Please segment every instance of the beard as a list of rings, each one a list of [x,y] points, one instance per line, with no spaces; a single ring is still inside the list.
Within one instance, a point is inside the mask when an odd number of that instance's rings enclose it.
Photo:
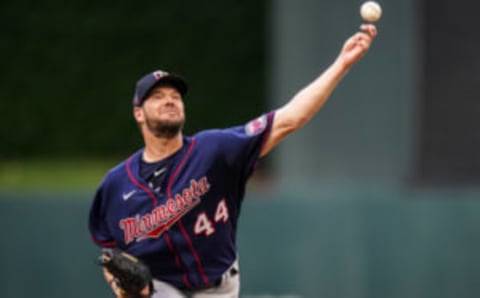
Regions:
[[[184,119],[176,120],[154,120],[149,117],[146,117],[145,122],[146,126],[150,132],[154,135],[159,138],[164,138],[169,139],[173,138],[178,135],[181,131],[183,127],[185,121]]]

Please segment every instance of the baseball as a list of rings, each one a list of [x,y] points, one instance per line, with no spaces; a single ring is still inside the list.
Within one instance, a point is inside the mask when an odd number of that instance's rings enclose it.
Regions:
[[[366,1],[361,5],[360,12],[361,16],[365,21],[370,22],[375,22],[379,20],[382,14],[382,10],[380,5],[377,2],[373,1]]]

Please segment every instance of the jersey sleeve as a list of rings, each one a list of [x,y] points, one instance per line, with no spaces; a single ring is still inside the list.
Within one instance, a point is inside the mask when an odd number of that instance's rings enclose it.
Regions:
[[[94,197],[90,210],[89,219],[89,227],[90,235],[94,243],[101,247],[112,247],[116,246],[116,243],[112,237],[105,219],[106,203],[104,196],[104,185],[102,184],[97,190]]]
[[[244,125],[238,126],[223,130],[224,136],[221,145],[222,149],[222,153],[228,165],[236,170],[238,170],[242,173],[244,178],[248,178],[256,168],[259,158],[262,149],[267,140],[271,130],[274,116],[274,112],[270,112],[250,121]]]

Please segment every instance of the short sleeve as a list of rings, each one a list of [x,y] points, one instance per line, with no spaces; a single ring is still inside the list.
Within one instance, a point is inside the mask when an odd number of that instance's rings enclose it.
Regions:
[[[273,121],[274,112],[270,112],[250,121],[243,125],[223,130],[224,135],[221,142],[222,152],[228,165],[242,172],[245,178],[251,175],[257,165],[261,151],[270,133]]]
[[[91,237],[95,244],[102,247],[111,247],[116,246],[116,242],[114,241],[112,237],[105,219],[106,203],[104,197],[104,185],[102,184],[97,190],[94,197],[90,210],[89,219],[89,229]]]

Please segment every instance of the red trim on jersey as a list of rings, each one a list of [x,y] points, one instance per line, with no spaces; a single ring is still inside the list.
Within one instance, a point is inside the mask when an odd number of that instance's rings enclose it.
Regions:
[[[157,206],[157,201],[156,197],[153,193],[148,186],[144,185],[137,180],[135,178],[131,171],[130,166],[131,161],[134,156],[133,154],[127,161],[126,163],[126,167],[127,173],[131,181],[138,187],[145,191],[149,195],[153,202],[154,207]]]
[[[263,133],[265,134],[262,136],[262,140],[260,146],[260,154],[265,144],[268,139],[268,138],[271,133],[271,131],[273,123],[272,124],[273,120],[274,112],[270,112],[267,116],[267,125],[268,131]],[[253,170],[255,170],[257,167],[259,163],[259,159],[257,159],[254,164],[253,166]]]
[[[180,170],[181,169],[191,153],[192,150],[195,144],[195,140],[196,139],[192,138],[191,143],[187,151],[187,152],[182,160],[175,170],[173,174],[170,177],[169,181],[167,185],[167,194],[169,198],[172,198],[171,189],[173,183],[175,178],[178,174]]]
[[[115,241],[112,241],[106,242],[98,240],[92,235],[90,235],[91,238],[93,242],[102,247],[113,247],[117,245]]]
[[[190,238],[181,221],[179,219],[178,224],[183,235],[196,262],[198,270],[201,276],[204,283],[209,285],[209,280],[203,269],[200,258],[194,247]],[[175,178],[183,167],[195,145],[195,140],[196,139],[192,138],[190,146],[188,150],[183,159],[175,170],[170,179],[167,186],[167,194],[169,198],[173,198],[171,191],[172,184],[175,180]]]
[[[197,264],[198,270],[201,276],[203,281],[206,285],[210,284],[208,277],[205,273],[202,266],[201,261],[198,254],[196,252],[191,241],[191,240],[186,231],[180,219],[178,223],[182,233],[184,236],[190,249],[191,250]]]
[[[191,286],[190,281],[189,283],[187,272],[181,265],[179,256],[175,249],[167,232],[166,231],[163,235],[165,240],[166,240],[167,245],[174,256],[177,267],[183,271],[184,273],[184,282],[186,286],[190,288]],[[137,186],[148,193],[148,194],[152,199],[155,208],[156,204],[157,206],[157,201],[156,197],[153,193],[148,186],[144,185],[135,179],[135,178],[131,171],[130,167],[130,163],[134,155],[133,155],[127,160],[126,165],[126,167],[127,173],[131,181]]]
[[[175,249],[174,250],[173,244],[168,233],[169,232],[166,232],[163,234],[166,241],[167,245],[172,252],[173,252],[176,264],[179,268],[183,269],[182,265],[181,264],[179,256]],[[188,279],[188,276],[186,270],[182,270],[184,271],[183,280],[187,288],[191,288],[192,287]]]

